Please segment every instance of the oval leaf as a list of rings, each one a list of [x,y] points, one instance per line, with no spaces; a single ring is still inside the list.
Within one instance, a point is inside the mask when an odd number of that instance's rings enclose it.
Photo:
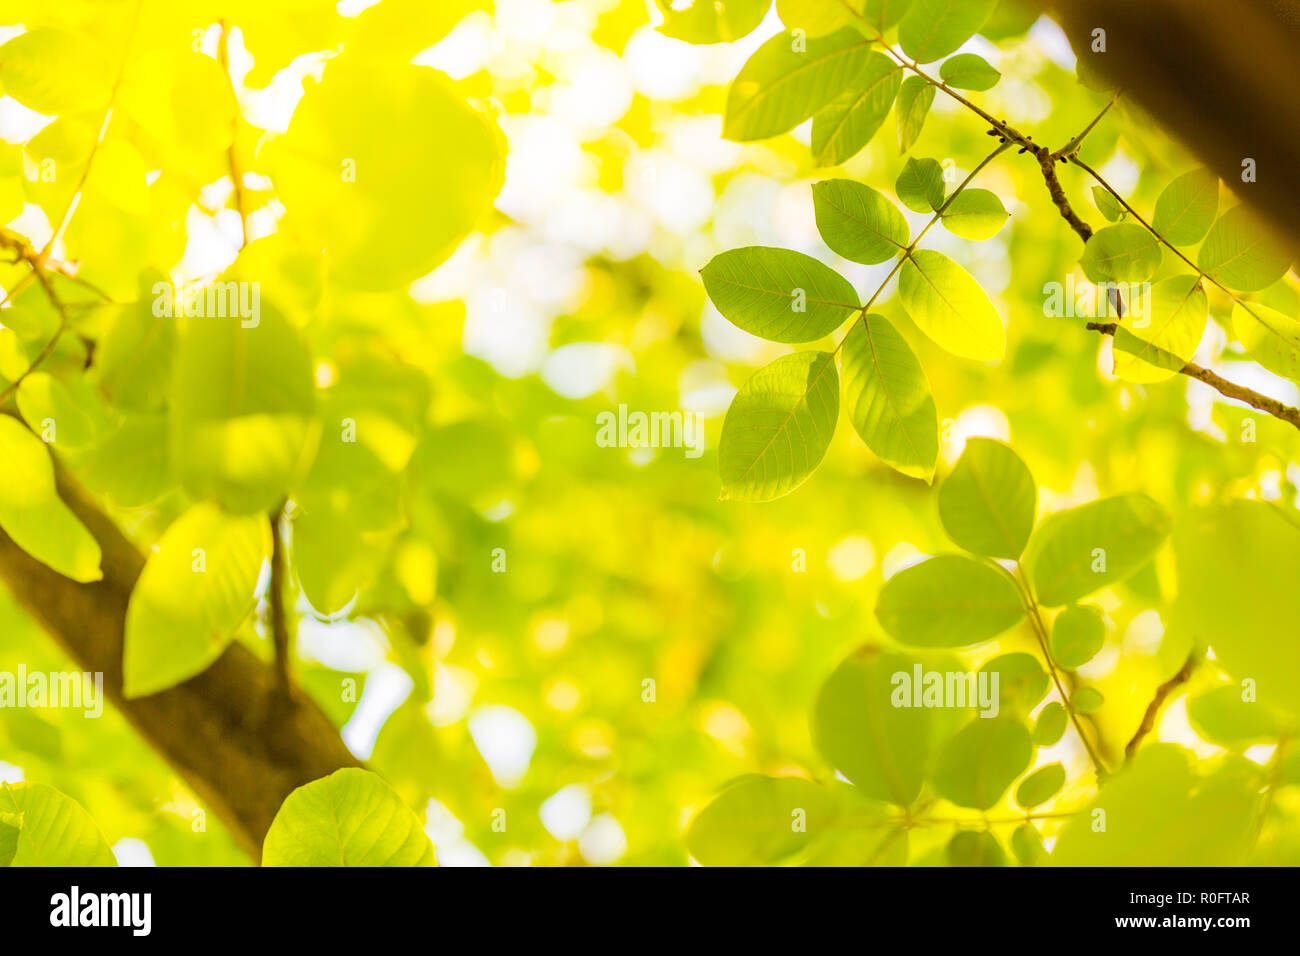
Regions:
[[[750,246],[727,251],[713,258],[701,272],[706,291],[717,309],[723,316],[743,330],[773,341],[791,343],[814,341],[834,331],[858,308],[856,291],[846,279],[813,257],[791,250],[770,247]]]
[[[1058,606],[1075,601],[1097,590],[1125,579],[1149,560],[1167,536],[1170,528],[1169,516],[1156,502],[1142,494],[1127,494],[1096,501],[1052,515],[1041,524],[1031,539],[1025,563],[1039,601],[1046,606]]]
[[[225,650],[236,630],[254,606],[257,581],[270,548],[269,523],[263,515],[232,517],[210,503],[196,505],[169,526],[149,557],[128,601],[124,646],[124,694],[129,698],[156,693],[202,672]]]
[[[946,799],[959,806],[987,811],[997,804],[1013,781],[1029,766],[1033,748],[1028,730],[1017,719],[1003,716],[991,718],[975,718],[953,737],[941,752],[933,781],[936,791]]]
[[[812,187],[817,228],[828,247],[845,259],[866,264],[877,264],[896,256],[906,248],[909,240],[909,227],[902,213],[883,195],[869,187],[851,180],[837,179],[817,183]]]
[[[98,542],[61,499],[56,490],[53,464],[45,444],[21,423],[8,415],[0,415],[0,460],[5,464],[0,470],[0,527],[21,548],[37,560],[72,580],[84,583],[101,580],[101,552]]]
[[[848,413],[855,429],[870,449],[885,462],[900,472],[929,482],[933,477],[938,450],[938,424],[936,408],[924,371],[904,339],[884,317],[869,313],[862,322],[855,322],[844,340],[842,366]]]
[[[1033,528],[1037,498],[1036,486],[1026,465],[1007,445],[990,439],[974,438],[969,440],[953,471],[940,487],[938,499],[940,517],[946,531],[955,543],[973,553],[990,557],[1015,559],[1019,557]]]
[[[940,555],[899,571],[882,586],[875,613],[886,632],[903,644],[921,647],[961,647],[988,640],[1019,622],[1025,614],[1021,597],[1005,573],[988,565],[962,555]]]
[[[781,357],[752,376],[739,391],[727,412],[719,445],[719,463],[725,497],[746,501],[765,501],[787,494],[804,481],[818,466],[830,443],[838,416],[839,382],[831,353],[807,351]]]
[[[293,790],[280,807],[264,840],[262,865],[278,867],[327,866],[336,867],[436,867],[434,849],[419,820],[387,783],[374,773],[357,768],[345,768]]]
[[[1219,180],[1217,176],[1206,168],[1192,170],[1178,177],[1165,188],[1157,199],[1152,220],[1153,228],[1173,245],[1191,245],[1204,238],[1212,225],[1218,205]]]
[[[754,775],[736,780],[693,818],[686,832],[686,846],[692,857],[705,866],[771,866],[810,848],[819,837],[826,834],[831,821],[832,799],[824,787],[805,779],[794,777],[769,777]],[[791,825],[796,819],[804,822],[802,830]]]
[[[743,66],[729,89],[724,112],[723,136],[738,143],[762,140],[791,130],[848,89],[857,87],[871,64],[869,39],[849,26],[827,36],[806,38],[789,31],[776,35],[763,44]]]
[[[918,659],[867,647],[843,661],[827,680],[817,697],[813,718],[813,732],[816,745],[827,761],[869,796],[900,806],[909,806],[919,794],[930,749],[933,715],[929,708],[893,706],[894,675],[901,673],[911,676]]]
[[[1293,258],[1292,252],[1279,237],[1242,204],[1226,212],[1213,226],[1200,248],[1197,262],[1201,271],[1229,288],[1240,291],[1259,291],[1271,285],[1285,274]]]
[[[937,344],[954,355],[984,361],[999,359],[1005,354],[1005,330],[997,313],[984,290],[968,272],[952,260],[938,252],[920,250],[913,253],[900,271],[899,284],[900,297],[907,312],[920,329]]]

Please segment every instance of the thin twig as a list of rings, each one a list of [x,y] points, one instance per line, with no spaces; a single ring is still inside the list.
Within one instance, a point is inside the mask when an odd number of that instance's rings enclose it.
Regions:
[[[1031,589],[1017,567],[1014,572],[1007,571],[1018,589],[1050,675],[1067,713],[1092,763],[1099,782],[1105,778],[1108,771],[1084,731],[1073,704],[1061,680],[1057,666],[1051,654],[1047,632],[1039,607]]]
[[[284,587],[285,561],[284,546],[280,528],[280,520],[284,509],[280,506],[270,513],[269,518],[272,541],[272,550],[268,591],[269,619],[275,657],[275,669],[278,683],[285,696],[291,692],[290,668],[289,658],[290,646],[288,626],[284,605]]]
[[[237,160],[236,145],[239,129],[238,108],[233,123],[232,139],[227,151],[230,174],[233,185],[233,196],[236,208],[240,216],[241,226],[242,245],[246,246],[249,242],[248,229],[249,211],[247,207],[247,200],[243,186],[241,168]],[[230,80],[232,89],[238,103],[238,92],[235,88],[233,75],[230,71],[229,60],[229,51],[231,35],[228,24],[223,20],[220,25],[221,29],[221,36],[218,43],[218,62]]]
[[[1196,664],[1196,655],[1193,651],[1176,674],[1159,686],[1145,712],[1142,720],[1134,735],[1125,748],[1125,762],[1131,761],[1141,742],[1153,729],[1160,710],[1172,692],[1188,680]]]

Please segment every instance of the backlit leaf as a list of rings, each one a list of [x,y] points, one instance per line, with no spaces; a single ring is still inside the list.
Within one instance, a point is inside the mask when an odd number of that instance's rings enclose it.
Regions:
[[[719,446],[719,458],[724,497],[746,501],[765,501],[785,495],[802,483],[817,467],[829,446],[838,415],[839,383],[832,354],[824,352],[806,351],[784,356],[754,374],[739,391],[727,413]]]
[[[938,449],[938,423],[935,405],[924,371],[905,340],[884,317],[869,313],[862,321],[855,321],[844,341],[842,366],[848,415],[855,429],[870,449],[885,462],[900,472],[928,481],[933,478]]]
[[[962,647],[982,642],[996,636],[1022,620],[1024,611],[1020,595],[1005,573],[978,561],[959,555],[940,555],[897,572],[882,587],[876,608],[876,615],[885,631],[901,643],[918,647]]]
[[[791,343],[814,341],[836,330],[858,307],[857,293],[849,282],[823,263],[803,253],[779,248],[752,246],[727,251],[713,258],[701,271],[705,288],[718,311],[740,329],[773,341]]]
[[[967,441],[963,454],[939,490],[938,501],[940,518],[950,538],[958,545],[973,553],[991,557],[1015,559],[1020,555],[1033,527],[1037,498],[1036,486],[1026,465],[1007,445],[990,439],[972,438]]]
[[[883,194],[852,180],[836,179],[818,183],[813,186],[814,209],[818,230],[829,248],[848,260],[868,264],[876,264],[896,256],[906,248],[909,238],[908,224],[900,211]],[[857,301],[855,295],[845,301]]]
[[[957,356],[982,361],[1000,359],[1005,353],[1005,330],[987,295],[977,281],[957,263],[940,253],[928,250],[918,250],[911,255],[900,271],[899,290],[902,303],[911,318],[937,345]]]
[[[1164,510],[1149,497],[1139,494],[1126,494],[1095,501],[1051,515],[1041,523],[1032,536],[1024,561],[1039,601],[1048,607],[1070,603],[1106,586],[1122,581],[1148,561],[1170,532],[1170,519]]]
[[[284,801],[265,836],[262,865],[280,867],[322,866],[347,867],[436,867],[434,848],[422,828],[421,821],[382,778],[371,772],[356,768],[345,768],[294,790]]]

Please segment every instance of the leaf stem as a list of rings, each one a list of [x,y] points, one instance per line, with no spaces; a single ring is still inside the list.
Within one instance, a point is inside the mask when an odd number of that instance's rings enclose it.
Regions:
[[[899,256],[891,270],[865,304],[858,310],[860,318],[864,321],[869,310],[906,261],[910,258],[920,242],[952,202],[992,160],[1010,147],[1011,143],[1002,143],[980,162],[971,172],[954,190],[934,213],[931,218]],[[838,354],[848,337],[847,332],[837,345],[833,354]],[[857,321],[856,318],[849,328],[850,334]]]
[[[1024,577],[1021,567],[1017,562],[1015,570],[1006,572],[1012,579],[1020,594],[1050,675],[1063,705],[1093,765],[1099,783],[1106,778],[1108,771],[1085,733],[1070,697],[1066,691],[1057,666],[1051,654],[1046,627],[1038,604],[1030,587]]]

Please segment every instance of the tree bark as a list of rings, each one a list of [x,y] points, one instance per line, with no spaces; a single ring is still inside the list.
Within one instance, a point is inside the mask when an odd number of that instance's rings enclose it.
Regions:
[[[1300,4],[1295,0],[1036,0],[1066,31],[1077,55],[1113,81],[1224,180],[1234,193],[1270,223],[1293,249],[1300,248],[1300,190],[1296,189],[1300,163]],[[1105,29],[1105,52],[1093,52],[1093,30]],[[1243,182],[1243,161],[1255,160],[1255,182]]]
[[[34,560],[0,530],[0,577],[17,599],[84,670],[103,673],[105,693],[126,718],[228,826],[241,847],[259,862],[264,835],[285,797],[297,787],[346,766],[360,766],[322,711],[299,690],[286,697],[272,669],[242,645],[233,645],[205,672],[165,692],[129,701],[122,696],[122,656],[127,602],[144,562],[139,552],[83,491],[58,468],[59,494],[97,539],[102,550],[103,580],[87,584],[76,583]]]

